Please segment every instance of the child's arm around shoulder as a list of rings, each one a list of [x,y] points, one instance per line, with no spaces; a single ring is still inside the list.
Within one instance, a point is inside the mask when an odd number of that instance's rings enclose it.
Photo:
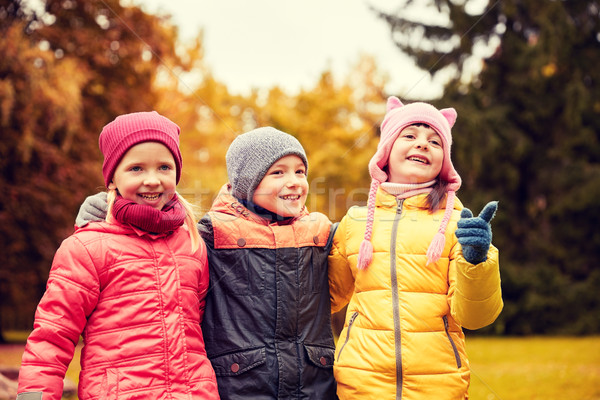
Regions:
[[[200,235],[206,244],[212,246],[214,239],[214,233],[211,218],[209,213],[206,213],[200,220],[197,224],[197,228]]]
[[[346,239],[347,217],[344,217],[337,227],[334,234],[331,248],[328,259],[328,269],[329,285],[331,305],[331,312],[334,313],[340,311],[349,302],[354,290],[354,276],[346,254]]]
[[[79,228],[86,226],[89,222],[104,221],[108,210],[107,197],[107,192],[100,192],[96,194],[88,196],[81,205],[75,221],[75,226]]]
[[[493,323],[503,308],[501,291],[499,267],[499,252],[491,243],[492,236],[490,220],[494,217],[497,208],[498,202],[489,202],[478,216],[474,217],[470,210],[465,208],[461,213],[461,218],[457,224],[456,236],[460,245],[460,253],[453,258],[456,265],[455,287],[451,303],[453,317],[463,326],[468,329],[478,329]]]

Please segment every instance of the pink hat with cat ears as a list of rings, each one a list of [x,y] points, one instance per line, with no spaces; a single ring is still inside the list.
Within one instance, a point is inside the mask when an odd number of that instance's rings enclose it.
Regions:
[[[445,231],[450,218],[454,203],[455,193],[460,187],[462,182],[451,161],[450,152],[452,141],[451,129],[455,122],[457,117],[456,109],[450,108],[438,110],[432,105],[422,102],[417,102],[405,105],[396,97],[392,96],[387,100],[387,112],[381,125],[381,138],[376,152],[369,163],[369,173],[372,178],[367,207],[368,207],[366,231],[359,251],[358,264],[358,269],[366,269],[372,259],[373,248],[371,240],[375,206],[375,197],[380,184],[388,180],[388,175],[384,170],[388,163],[391,150],[400,133],[405,127],[418,123],[427,124],[440,135],[444,152],[444,158],[439,177],[448,184],[448,189],[445,213],[439,230],[429,247],[427,254],[429,263],[437,261],[440,257],[445,244]]]

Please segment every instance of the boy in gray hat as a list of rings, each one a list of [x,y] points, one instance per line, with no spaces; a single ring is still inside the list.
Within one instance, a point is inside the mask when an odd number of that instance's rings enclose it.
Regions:
[[[239,135],[231,144],[226,155],[229,183],[224,185],[209,211],[197,225],[208,251],[210,282],[202,328],[207,353],[215,371],[221,399],[284,399],[297,398],[317,400],[336,399],[336,386],[333,375],[334,344],[331,327],[331,311],[328,282],[327,265],[335,228],[326,216],[320,213],[309,213],[305,206],[308,189],[307,177],[308,163],[304,149],[295,137],[271,127],[263,127]],[[103,219],[105,201],[96,195],[88,197],[80,209],[76,224],[81,227],[91,220]]]
[[[321,400],[335,398],[335,384],[332,370],[334,346],[331,328],[331,315],[327,274],[327,257],[331,248],[332,224],[324,214],[307,212],[305,205],[308,190],[307,173],[308,163],[304,149],[295,137],[270,127],[263,127],[240,135],[232,142],[226,156],[229,184],[224,186],[211,209],[198,225],[208,249],[211,285],[202,326],[207,352],[215,370],[221,399],[280,399],[297,398]]]

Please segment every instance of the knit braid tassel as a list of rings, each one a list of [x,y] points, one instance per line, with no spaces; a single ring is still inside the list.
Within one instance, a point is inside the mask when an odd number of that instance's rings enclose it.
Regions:
[[[451,216],[452,211],[454,207],[455,193],[454,191],[449,191],[447,195],[447,199],[445,212],[443,217],[441,223],[440,227],[438,231],[431,242],[427,252],[427,265],[438,261],[441,256],[445,246],[445,232],[449,221]]]
[[[440,258],[442,253],[445,246],[445,234],[441,232],[437,232],[429,246],[427,253],[427,265],[436,262]]]
[[[358,258],[357,267],[360,270],[364,270],[368,267],[372,260],[373,256],[373,247],[372,243],[368,240],[364,239],[360,246]]]
[[[357,263],[357,267],[359,270],[363,270],[367,268],[371,262],[373,257],[373,246],[371,242],[372,232],[374,219],[375,203],[376,194],[380,184],[378,180],[373,180],[371,186],[367,206],[368,206],[366,228],[364,238],[360,246]]]

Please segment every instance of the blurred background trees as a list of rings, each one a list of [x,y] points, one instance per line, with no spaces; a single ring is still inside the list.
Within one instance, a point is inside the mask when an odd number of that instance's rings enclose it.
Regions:
[[[102,181],[98,179],[100,154],[97,143],[98,133],[103,125],[121,113],[152,108],[157,98],[153,84],[161,58],[174,57],[174,32],[156,17],[144,14],[138,10],[121,8],[117,0],[97,2],[77,1],[46,1],[45,11],[37,15],[22,2],[1,0],[0,5],[0,123],[2,134],[0,145],[0,183],[5,193],[0,198],[0,244],[3,260],[0,270],[0,323],[22,327],[31,325],[31,314],[44,291],[50,262],[57,247],[64,238],[73,231],[73,216],[84,197],[102,188]],[[127,26],[136,26],[135,34]]]
[[[397,12],[378,12],[388,24],[399,48],[413,56],[421,68],[448,76],[445,94],[437,104],[456,107],[459,117],[454,131],[453,160],[464,181],[460,197],[476,210],[492,199],[500,200],[499,214],[494,223],[494,242],[501,250],[503,287],[506,306],[499,319],[490,329],[513,334],[548,333],[591,333],[600,331],[600,290],[600,269],[597,262],[600,246],[600,132],[600,1],[578,1],[507,0],[491,2],[420,1],[407,0]],[[408,18],[410,8],[429,3],[436,20],[435,25]]]
[[[207,210],[220,187],[226,182],[225,151],[236,134],[267,124],[298,136],[309,156],[310,209],[326,213],[333,220],[340,220],[349,206],[365,203],[370,180],[366,166],[374,151],[387,96],[396,95],[409,102],[419,93],[384,93],[385,80],[372,59],[364,56],[349,76],[342,80],[325,70],[313,87],[291,96],[277,87],[257,90],[247,96],[232,95],[203,62],[202,34],[190,46],[179,43],[177,31],[166,17],[150,15],[133,6],[122,7],[117,0],[47,0],[44,10],[31,10],[20,0],[0,0],[0,181],[5,193],[0,198],[0,329],[31,329],[35,307],[43,292],[53,254],[64,238],[71,233],[78,207],[85,197],[103,189],[97,138],[102,127],[121,113],[155,109],[180,125],[184,166],[180,192],[199,206],[200,215]],[[500,210],[494,222],[494,242],[501,250],[505,308],[498,321],[486,331],[502,334],[556,333],[575,334],[600,333],[600,269],[595,264],[599,252],[600,182],[599,8],[598,1],[505,0],[501,2],[432,0],[397,0],[392,10],[374,10],[390,28],[393,41],[426,71],[447,77],[444,98],[431,100],[435,105],[456,107],[459,117],[454,133],[453,159],[464,182],[459,197],[475,211],[492,199],[500,199]],[[427,8],[427,13],[411,13],[411,7]]]

